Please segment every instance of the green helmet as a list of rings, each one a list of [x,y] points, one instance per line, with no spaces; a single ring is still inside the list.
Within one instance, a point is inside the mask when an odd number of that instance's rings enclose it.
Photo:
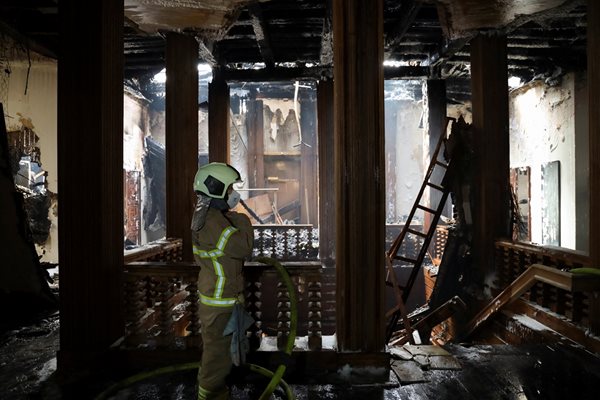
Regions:
[[[239,172],[229,164],[216,162],[214,162],[201,166],[196,173],[194,181],[194,191],[200,192],[209,197],[218,199],[222,199],[226,197],[228,187],[233,183],[237,182],[241,182],[241,177]]]

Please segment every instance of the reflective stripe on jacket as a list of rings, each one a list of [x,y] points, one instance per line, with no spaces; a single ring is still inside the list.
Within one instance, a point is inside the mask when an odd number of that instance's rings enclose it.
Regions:
[[[224,250],[232,234],[238,230],[231,226],[224,229],[221,234],[217,243],[217,247],[210,251],[200,250],[195,244],[193,247],[193,253],[203,259],[210,259],[212,262],[216,279],[215,287],[213,296],[208,296],[204,294],[200,293],[200,301],[206,305],[215,306],[223,306],[227,307],[235,305],[236,298],[223,298],[224,287],[227,279],[222,265],[218,259],[225,255]]]
[[[201,266],[198,282],[198,287],[200,294],[200,302],[213,308],[216,313],[218,309],[230,312],[238,297],[244,290],[242,271],[244,259],[252,254],[252,250],[254,234],[250,221],[246,215],[233,212],[224,213],[211,207],[207,214],[204,226],[198,231],[192,233],[192,239],[195,259],[197,264]]]

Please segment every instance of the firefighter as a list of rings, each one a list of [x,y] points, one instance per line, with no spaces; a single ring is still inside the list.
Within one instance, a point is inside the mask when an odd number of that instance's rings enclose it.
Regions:
[[[233,188],[233,183],[242,181],[239,172],[228,164],[212,162],[199,168],[195,176],[194,187],[198,200],[192,221],[192,241],[195,261],[201,268],[198,281],[199,297],[199,313],[202,327],[203,349],[201,365],[198,375],[198,399],[229,399],[229,392],[225,380],[232,367],[230,354],[231,335],[224,337],[223,332],[231,315],[235,304],[244,303],[243,292],[244,286],[242,272],[244,259],[251,256],[254,236],[251,222],[245,214],[229,211],[239,202],[240,196]]]

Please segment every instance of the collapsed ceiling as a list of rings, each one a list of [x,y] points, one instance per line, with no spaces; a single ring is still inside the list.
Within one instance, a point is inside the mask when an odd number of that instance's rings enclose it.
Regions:
[[[495,0],[483,2],[476,0],[384,0],[384,50],[386,79],[446,78],[449,101],[466,102],[470,97],[469,72],[469,39],[478,32],[497,31],[507,34],[509,76],[515,76],[526,82],[536,79],[551,81],[566,71],[586,69],[586,0]],[[287,80],[331,76],[333,59],[332,0],[280,0],[260,1],[238,0],[125,0],[125,74],[127,78],[152,76],[164,67],[165,33],[173,31],[195,35],[200,45],[200,59],[224,70],[225,77],[231,81]],[[58,0],[3,0],[0,6],[0,31],[6,32],[33,50],[55,58],[60,52],[58,32]]]

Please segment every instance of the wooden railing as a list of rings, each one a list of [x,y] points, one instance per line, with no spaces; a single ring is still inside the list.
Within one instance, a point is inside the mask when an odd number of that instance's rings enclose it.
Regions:
[[[198,316],[198,303],[197,280],[199,268],[195,263],[181,263],[182,249],[182,239],[168,239],[151,243],[136,249],[125,251],[125,264],[124,277],[126,328],[125,347],[193,348],[201,345],[201,328]],[[298,335],[307,335],[309,350],[321,349],[321,265],[318,261],[318,232],[310,225],[255,225],[255,256],[272,257],[282,261],[297,288],[299,328]],[[256,262],[247,262],[244,268],[246,287],[246,308],[257,322],[250,329],[251,345],[257,349],[264,336],[277,336],[278,347],[283,348],[289,334],[291,313],[289,295],[274,269]]]
[[[198,316],[198,301],[197,280],[199,267],[192,263],[134,262],[124,266],[126,327],[125,346],[134,347],[193,348],[201,345],[201,328]],[[276,336],[278,348],[283,349],[290,331],[291,304],[289,294],[273,268],[256,262],[247,262],[244,268],[246,287],[246,308],[256,321],[249,331],[252,347],[258,348],[263,336]],[[321,263],[314,261],[305,262],[283,262],[294,283],[298,305],[298,335],[307,335],[309,350],[321,349]]]
[[[169,239],[158,240],[133,249],[124,251],[124,262],[125,264],[138,261],[171,261],[173,262],[182,260],[182,239],[174,238],[167,238]]]
[[[197,280],[199,267],[193,263],[157,262],[133,262],[125,265],[124,276],[125,321],[126,325],[125,347],[181,347],[185,348],[201,346],[200,326],[198,316],[198,301]]]
[[[318,260],[319,238],[318,233],[318,229],[309,224],[285,225],[264,225],[254,225],[254,247],[253,256],[271,257],[279,260],[288,261]]]
[[[589,257],[580,252],[554,247],[544,247],[521,243],[515,243],[507,241],[497,241],[495,261],[501,288],[505,288],[525,271],[531,264],[539,264],[567,271],[574,268],[589,267],[590,263]],[[524,295],[526,299],[566,318],[572,322],[589,327],[590,307],[589,293],[583,292],[572,293],[545,283],[538,282]]]
[[[568,293],[578,293],[593,290],[600,286],[600,278],[597,276],[588,276],[568,272],[555,268],[540,264],[532,264],[517,278],[512,282],[469,322],[464,330],[462,340],[467,337],[488,318],[501,308],[508,304],[517,300],[525,292],[538,282],[548,285]]]

